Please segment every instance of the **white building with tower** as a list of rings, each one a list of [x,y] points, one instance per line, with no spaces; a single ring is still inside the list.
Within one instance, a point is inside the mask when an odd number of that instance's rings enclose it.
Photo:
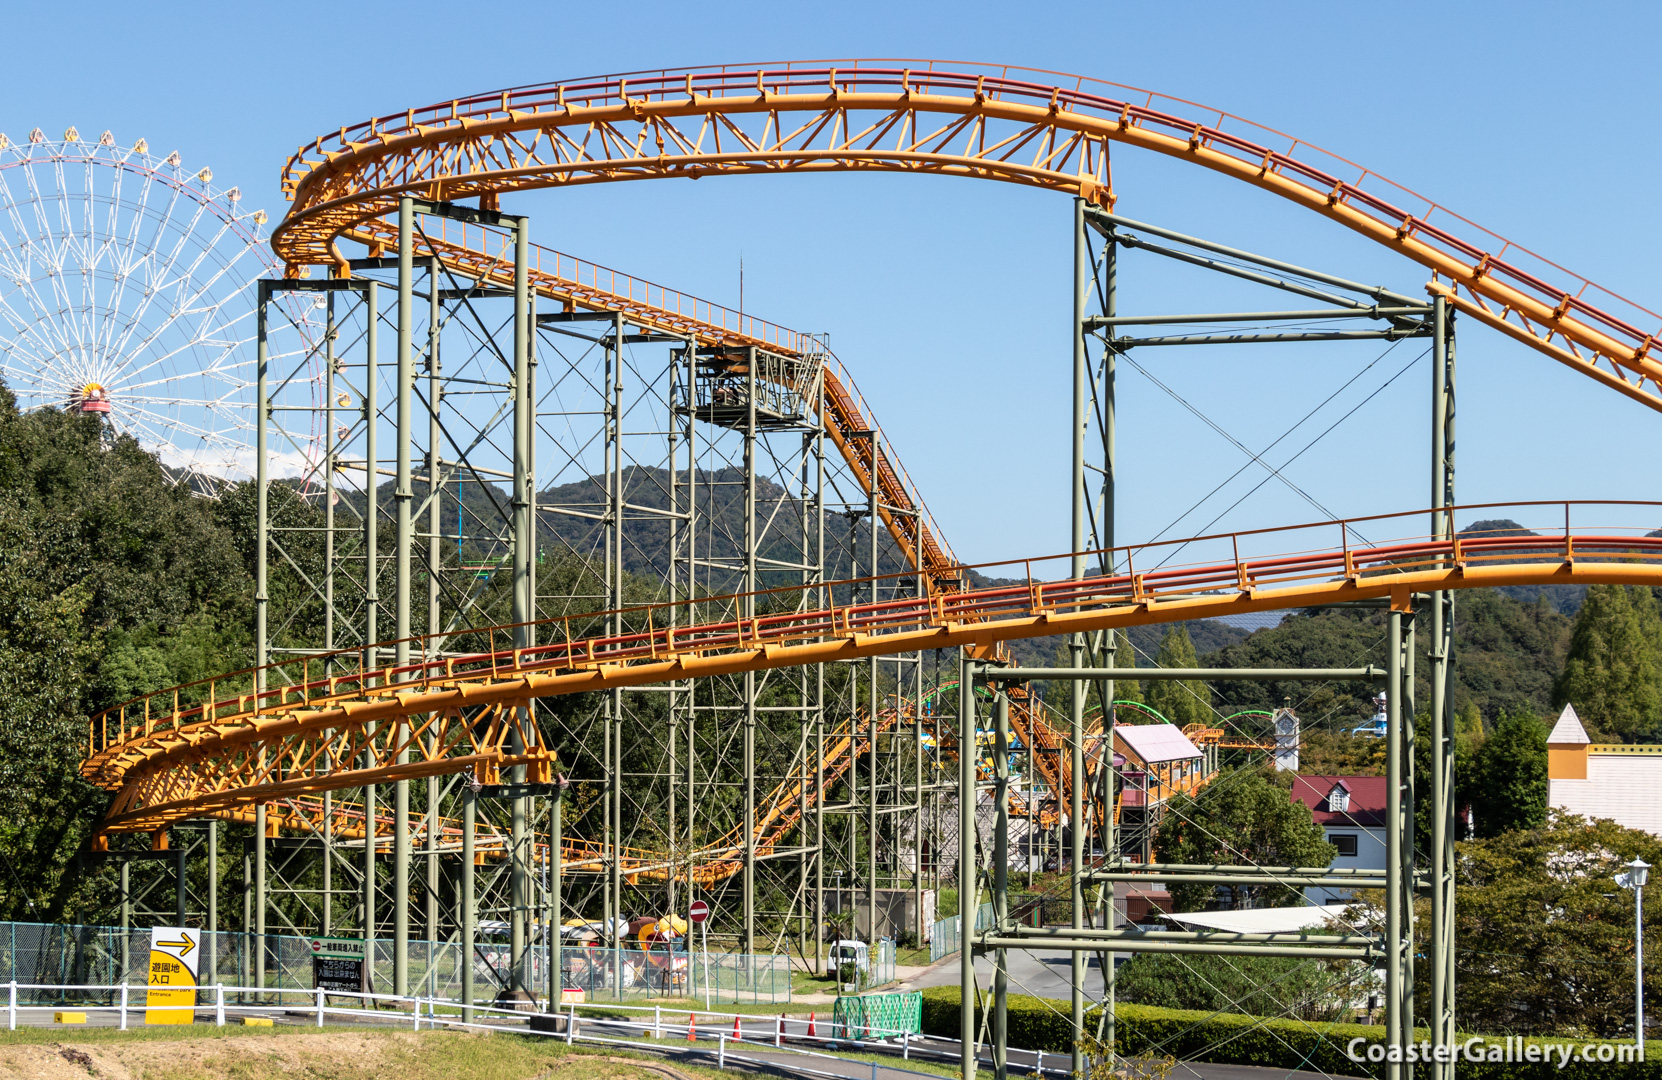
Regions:
[[[1593,744],[1573,706],[1566,705],[1548,737],[1549,806],[1588,818],[1606,818],[1624,826],[1662,837],[1662,744]]]

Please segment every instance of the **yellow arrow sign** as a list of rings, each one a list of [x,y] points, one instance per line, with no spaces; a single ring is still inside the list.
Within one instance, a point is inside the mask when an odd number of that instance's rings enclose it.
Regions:
[[[179,956],[182,958],[187,955],[195,946],[195,942],[188,938],[178,941],[162,941],[156,942],[156,947],[161,948],[175,948],[179,949]]]

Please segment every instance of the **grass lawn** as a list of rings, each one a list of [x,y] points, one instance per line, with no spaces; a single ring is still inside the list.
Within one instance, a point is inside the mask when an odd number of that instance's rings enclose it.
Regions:
[[[40,1027],[0,1032],[0,1076],[25,1076],[49,1080],[82,1080],[88,1076],[125,1080],[414,1080],[530,1080],[539,1076],[567,1080],[715,1080],[732,1075],[710,1067],[692,1066],[603,1047],[567,1046],[559,1039],[502,1032],[398,1031],[352,1027],[217,1028],[200,1025],[139,1027],[131,1029]],[[915,1058],[904,1067],[948,1077],[958,1076],[957,1068]],[[834,1055],[852,1061],[900,1064],[893,1056],[847,1051]],[[734,1048],[737,1054],[766,1048]]]
[[[714,1069],[675,1064],[666,1068],[657,1059],[511,1033],[401,1032],[340,1027],[256,1029],[196,1025],[132,1030],[41,1028],[0,1031],[0,1075],[39,1077],[45,1080],[81,1080],[89,1076],[151,1080],[454,1080],[528,1080],[543,1073],[566,1080],[624,1080],[681,1075],[710,1080],[727,1075]]]

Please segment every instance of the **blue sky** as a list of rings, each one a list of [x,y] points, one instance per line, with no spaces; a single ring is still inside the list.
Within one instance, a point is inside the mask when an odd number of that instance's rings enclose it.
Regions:
[[[54,137],[69,125],[172,151],[281,213],[277,169],[300,141],[372,114],[522,83],[661,66],[851,56],[919,56],[1022,64],[1113,79],[1226,109],[1347,156],[1654,309],[1662,306],[1656,198],[1659,9],[1655,5],[1435,4],[801,4],[441,5],[415,1],[395,5],[11,4],[6,65],[0,69],[0,129],[16,140],[37,124]],[[746,309],[793,328],[828,332],[960,555],[979,561],[1067,547],[1068,201],[1054,195],[950,179],[826,177],[615,186],[533,195],[504,208],[534,213],[537,241],[720,302],[736,302],[738,259],[746,263]],[[1662,417],[1473,325],[1460,340],[1460,500],[1662,497],[1647,451]],[[1124,151],[1114,161],[1121,213],[1416,294],[1425,275],[1331,224],[1194,169]],[[1424,363],[1377,396],[1287,472],[1323,505],[1342,515],[1419,508],[1428,498]],[[1147,359],[1148,369],[1245,443],[1263,445],[1378,354],[1362,346]],[[1121,380],[1121,540],[1145,539],[1241,464],[1241,456],[1137,372]],[[1127,268],[1121,308],[1175,312],[1218,301],[1168,273]],[[1270,483],[1217,524],[1250,528],[1320,517],[1310,506]],[[1401,348],[1356,383],[1371,390],[1412,357]]]

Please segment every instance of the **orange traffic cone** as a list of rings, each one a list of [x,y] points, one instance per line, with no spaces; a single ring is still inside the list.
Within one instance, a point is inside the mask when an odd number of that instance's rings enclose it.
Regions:
[[[740,1017],[736,1015],[734,1025],[732,1037],[735,1041],[742,1041],[743,1037],[741,1025]]]
[[[689,1017],[687,1035],[687,1041],[691,1042],[696,1040],[695,1015],[689,1012]]]
[[[815,1020],[815,1013],[811,1011],[807,1031],[807,1037],[812,1038],[817,1036]]]

